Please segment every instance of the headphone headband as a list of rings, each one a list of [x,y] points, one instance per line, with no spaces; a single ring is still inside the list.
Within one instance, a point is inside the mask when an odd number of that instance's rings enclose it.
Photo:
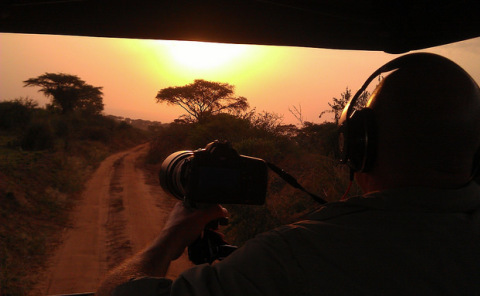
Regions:
[[[361,95],[375,78],[381,74],[387,72],[393,71],[398,69],[407,64],[414,63],[424,62],[427,58],[438,58],[439,56],[435,54],[427,53],[412,53],[397,58],[385,64],[379,68],[369,76],[362,86],[355,94],[350,101],[346,104],[339,121],[339,124],[341,124],[347,120],[352,114],[356,102]]]
[[[340,162],[348,165],[354,171],[358,171],[362,172],[368,170],[373,161],[375,154],[375,147],[376,133],[374,118],[372,110],[367,108],[354,112],[356,103],[360,96],[377,76],[383,73],[399,69],[407,65],[414,64],[418,65],[433,60],[444,59],[441,56],[429,53],[412,53],[397,58],[385,64],[372,73],[360,88],[344,107],[338,123],[339,127],[339,140]]]
[[[378,75],[405,67],[409,65],[428,65],[437,61],[446,59],[438,55],[429,53],[414,53],[399,57],[383,65],[370,75],[362,86],[348,102],[344,108],[338,123],[339,127],[339,140],[340,162],[348,165],[351,170],[351,179],[353,179],[353,172],[364,172],[369,170],[374,162],[376,154],[377,138],[376,140],[377,127],[373,110],[369,108],[364,108],[359,110],[355,110],[355,105],[362,94],[370,84]],[[480,146],[474,156],[471,180],[480,177]],[[478,85],[469,74],[462,69],[462,70],[472,81],[478,87]]]

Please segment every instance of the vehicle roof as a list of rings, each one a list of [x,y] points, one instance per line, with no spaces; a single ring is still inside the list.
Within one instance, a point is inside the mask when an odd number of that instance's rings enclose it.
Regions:
[[[229,43],[273,45],[342,49],[384,51],[391,53],[399,53],[441,45],[480,36],[480,0],[404,0],[400,1],[368,0],[208,0],[201,1],[181,0],[146,1],[142,0],[39,0],[4,1],[0,6],[0,32],[68,35],[129,38],[203,41]]]

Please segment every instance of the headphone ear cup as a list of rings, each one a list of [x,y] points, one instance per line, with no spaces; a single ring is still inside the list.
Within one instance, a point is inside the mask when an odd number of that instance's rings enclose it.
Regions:
[[[345,142],[347,154],[345,157],[346,162],[353,171],[362,172],[366,172],[370,170],[373,164],[376,155],[377,141],[377,130],[373,110],[368,108],[363,109],[354,112],[348,122],[346,144]]]

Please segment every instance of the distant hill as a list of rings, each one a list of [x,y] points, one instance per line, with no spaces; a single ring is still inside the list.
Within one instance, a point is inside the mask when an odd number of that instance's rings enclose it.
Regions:
[[[110,118],[116,121],[123,122],[124,122],[136,128],[148,131],[155,131],[159,127],[163,125],[168,125],[166,124],[162,124],[162,123],[158,121],[154,121],[139,119],[132,119],[127,117],[127,118],[119,116],[111,115],[106,115],[106,117]]]

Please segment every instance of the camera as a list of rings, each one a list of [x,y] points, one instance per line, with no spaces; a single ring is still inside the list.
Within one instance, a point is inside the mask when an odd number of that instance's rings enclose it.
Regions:
[[[259,205],[264,204],[267,190],[267,163],[261,159],[238,154],[228,142],[221,142],[217,140],[210,143],[204,148],[193,151],[189,150],[176,152],[167,157],[163,162],[159,174],[160,186],[168,193],[180,200],[193,204],[199,203],[238,204]]]

